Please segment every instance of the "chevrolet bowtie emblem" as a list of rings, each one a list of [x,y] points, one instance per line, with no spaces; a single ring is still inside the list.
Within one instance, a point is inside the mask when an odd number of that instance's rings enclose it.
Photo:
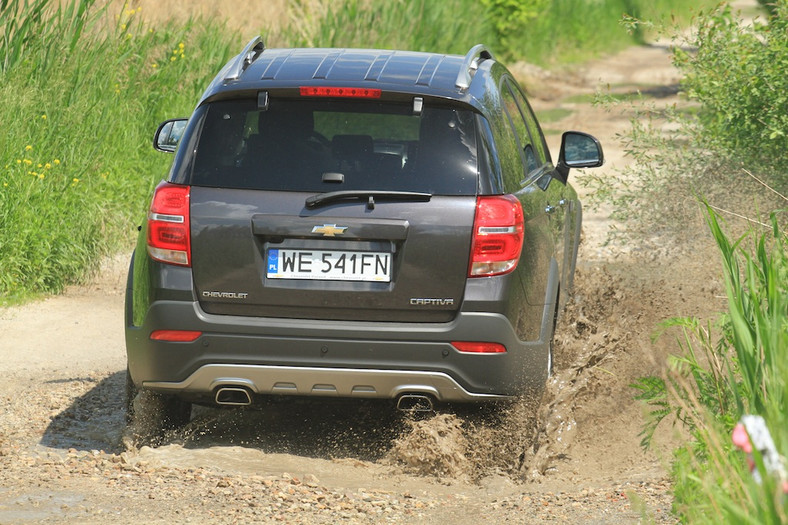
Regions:
[[[314,226],[311,233],[323,234],[321,235],[328,237],[333,237],[338,235],[342,235],[349,228],[341,226],[339,227],[335,224],[325,224],[321,226]]]

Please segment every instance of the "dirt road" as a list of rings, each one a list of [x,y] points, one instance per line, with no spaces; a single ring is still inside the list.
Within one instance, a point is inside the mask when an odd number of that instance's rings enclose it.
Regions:
[[[677,350],[669,336],[652,345],[650,337],[659,321],[674,315],[707,315],[723,306],[714,256],[678,257],[641,253],[637,246],[604,245],[610,225],[605,210],[587,211],[575,299],[559,324],[556,369],[540,409],[536,430],[526,423],[516,408],[495,425],[467,415],[445,415],[412,423],[386,406],[363,404],[318,407],[283,401],[264,411],[239,413],[199,409],[189,427],[157,448],[125,449],[122,437],[124,426],[122,396],[125,365],[122,322],[126,256],[109,260],[91,285],[22,307],[0,311],[0,523],[218,523],[249,522],[542,523],[633,523],[644,517],[655,522],[673,522],[665,470],[676,429],[660,428],[655,453],[640,450],[641,409],[632,399],[631,381],[660,369],[668,353]],[[628,115],[620,110],[595,109],[575,96],[609,85],[618,93],[644,89],[666,96],[656,102],[673,103],[677,77],[665,48],[644,46],[601,60],[569,75],[548,75],[517,67],[531,87],[537,112],[555,108],[569,110],[566,117],[545,127],[551,130],[579,129],[593,133],[602,140],[608,161],[601,174],[611,174],[627,162],[615,135],[628,128]]]

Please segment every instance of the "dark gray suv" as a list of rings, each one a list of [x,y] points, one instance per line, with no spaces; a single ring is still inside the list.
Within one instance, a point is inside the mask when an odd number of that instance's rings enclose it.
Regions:
[[[126,307],[129,403],[143,389],[156,399],[163,427],[187,423],[192,403],[243,406],[277,395],[391,399],[404,409],[430,409],[433,402],[480,402],[510,399],[526,391],[542,389],[551,367],[551,346],[556,318],[571,287],[581,226],[581,205],[567,180],[568,169],[601,166],[604,157],[597,139],[579,132],[564,133],[558,161],[554,164],[532,109],[512,75],[480,44],[463,56],[366,49],[266,49],[258,37],[220,71],[189,118],[165,121],[155,135],[154,147],[176,154],[169,175],[155,190],[129,273]]]

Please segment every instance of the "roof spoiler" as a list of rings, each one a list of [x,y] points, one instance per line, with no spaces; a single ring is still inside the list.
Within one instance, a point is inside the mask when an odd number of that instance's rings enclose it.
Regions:
[[[456,80],[455,85],[461,90],[467,89],[472,81],[473,75],[477,69],[481,60],[490,59],[494,59],[493,53],[482,44],[477,44],[468,51],[463,60],[463,64]]]
[[[243,50],[236,58],[232,64],[224,81],[231,81],[239,79],[243,73],[260,55],[265,50],[265,46],[260,35],[250,41]]]

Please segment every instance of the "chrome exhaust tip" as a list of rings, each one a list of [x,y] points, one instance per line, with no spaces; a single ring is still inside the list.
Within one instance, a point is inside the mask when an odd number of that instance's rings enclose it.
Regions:
[[[216,404],[224,406],[247,406],[252,404],[252,399],[248,389],[241,387],[221,387],[216,391],[215,400]]]
[[[397,409],[404,412],[430,412],[434,410],[432,396],[421,394],[403,394],[398,398],[396,406]]]

